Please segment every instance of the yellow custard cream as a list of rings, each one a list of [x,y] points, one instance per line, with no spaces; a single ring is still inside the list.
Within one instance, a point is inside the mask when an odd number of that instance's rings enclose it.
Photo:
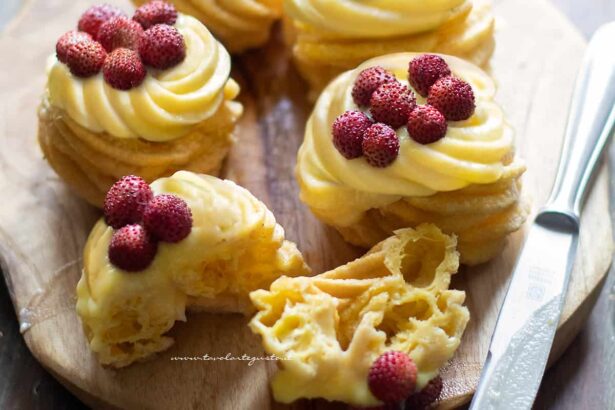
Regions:
[[[172,344],[172,339],[165,334],[177,320],[185,320],[185,308],[218,312],[237,312],[248,313],[253,310],[248,297],[250,291],[267,287],[280,275],[295,276],[310,273],[294,243],[284,240],[284,231],[267,207],[248,191],[232,182],[214,177],[182,171],[170,177],[157,180],[150,185],[155,194],[173,194],[186,201],[192,213],[193,225],[190,234],[178,243],[159,243],[157,253],[151,265],[143,271],[128,273],[112,265],[108,257],[108,248],[114,230],[101,219],[92,230],[85,247],[83,275],[77,286],[77,311],[83,323],[90,346],[103,364],[121,367],[165,349]]]
[[[293,56],[298,69],[311,86],[312,93],[319,92],[337,75],[377,56],[402,52],[428,52],[455,55],[481,66],[487,65],[495,46],[493,34],[495,25],[490,0],[440,0],[434,1],[412,0],[407,1],[385,0],[371,0],[367,1],[351,0],[332,1],[322,0],[285,0],[287,15],[285,21],[286,41],[293,45]]]
[[[213,116],[226,99],[233,99],[239,93],[239,86],[229,77],[231,65],[229,54],[204,25],[191,16],[180,14],[174,27],[183,35],[186,47],[185,61],[170,69],[161,71],[149,69],[146,77],[141,85],[126,91],[114,89],[104,81],[102,72],[88,78],[79,78],[72,75],[66,65],[57,60],[55,54],[49,58],[47,66],[48,82],[48,98],[51,105],[64,111],[78,124],[92,132],[108,134],[118,138],[139,138],[149,141],[169,141],[187,134],[191,128]]]
[[[370,0],[366,1],[348,0],[331,1],[327,0],[285,0],[285,10],[289,16],[323,35],[336,36],[347,38],[373,38],[412,34],[432,30],[465,12],[471,8],[471,0],[439,0],[435,1],[415,0]]]
[[[210,28],[213,33],[225,46],[232,53],[240,52],[250,48],[261,46],[268,40],[272,24],[282,16],[282,0],[235,0],[213,1],[191,0],[168,0],[180,11],[187,13],[197,18]],[[141,5],[149,0],[132,0],[134,4]]]
[[[459,256],[455,248],[455,238],[444,234],[434,225],[421,225],[415,229],[398,230],[392,237],[379,244],[363,257],[328,272],[312,277],[282,277],[273,282],[269,290],[253,291],[250,296],[258,311],[250,323],[251,330],[262,337],[263,345],[267,352],[286,359],[279,362],[280,370],[272,379],[273,395],[277,401],[288,403],[303,398],[321,398],[367,407],[382,404],[370,392],[367,380],[370,367],[378,356],[388,351],[407,352],[418,368],[417,390],[421,389],[438,374],[457,349],[469,318],[469,311],[463,306],[465,292],[449,289],[451,276],[457,272]]]
[[[350,94],[357,75],[366,67],[381,66],[395,74],[399,81],[407,85],[408,62],[419,54],[399,53],[369,60],[356,69],[340,75],[322,93],[307,124],[304,141],[299,151],[296,174],[301,190],[301,198],[319,218],[339,229],[349,241],[362,246],[370,246],[383,239],[396,229],[406,226],[415,226],[417,222],[433,222],[449,233],[458,233],[463,259],[466,241],[462,231],[471,228],[460,223],[473,215],[472,224],[489,223],[487,216],[496,216],[515,209],[515,221],[524,219],[525,207],[517,208],[519,196],[518,178],[525,170],[523,163],[514,156],[514,134],[500,107],[494,100],[496,88],[492,79],[479,68],[456,57],[444,56],[454,75],[470,83],[476,98],[475,114],[466,121],[449,122],[446,136],[433,144],[422,145],[409,138],[406,127],[397,129],[400,144],[399,157],[387,168],[374,168],[363,158],[348,160],[339,153],[332,143],[331,127],[336,118],[347,110],[359,110]],[[515,223],[503,234],[498,231],[498,239],[520,225]],[[417,103],[424,104],[425,100],[417,94]],[[498,226],[510,222],[510,218],[504,218]],[[470,242],[478,242],[484,238],[472,238]]]

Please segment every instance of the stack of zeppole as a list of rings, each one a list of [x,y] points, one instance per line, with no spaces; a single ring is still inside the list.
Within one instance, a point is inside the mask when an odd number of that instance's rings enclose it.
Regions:
[[[272,381],[273,396],[278,402],[289,403],[302,398],[319,398],[367,407],[406,401],[406,409],[427,408],[438,396],[442,387],[442,381],[438,374],[457,349],[469,318],[469,311],[463,306],[465,292],[449,289],[452,274],[457,272],[460,257],[455,249],[455,238],[444,234],[436,226],[424,224],[415,229],[404,229],[376,246],[363,257],[328,272],[312,277],[282,277],[273,282],[269,290],[255,290],[250,296],[258,311],[250,323],[251,329],[261,336],[265,351],[282,359],[279,363],[281,368]]]
[[[242,105],[234,101],[239,92],[238,84],[230,78],[231,61],[228,53],[201,22],[191,16],[180,14],[166,4],[137,20],[139,9],[132,19],[116,8],[106,5],[92,7],[83,14],[75,31],[69,31],[58,40],[55,54],[48,59],[46,91],[39,109],[39,141],[46,159],[58,174],[82,197],[95,206],[101,206],[106,191],[121,175],[138,174],[150,181],[183,169],[216,175],[234,140],[233,133],[237,119],[242,114]]]
[[[282,16],[282,0],[236,0],[214,1],[184,0],[165,0],[174,5],[178,10],[194,16],[204,23],[231,53],[237,53],[263,45],[269,38],[272,24]],[[131,0],[139,5],[144,3],[148,0]]]
[[[284,239],[284,231],[266,206],[245,189],[230,181],[210,176],[181,171],[169,177],[156,180],[149,186],[141,177],[126,176],[113,185],[106,197],[104,211],[105,217],[98,222],[90,233],[84,252],[83,274],[77,286],[77,311],[83,324],[90,347],[102,364],[118,367],[125,366],[168,348],[174,342],[167,334],[177,320],[186,320],[186,309],[215,312],[239,312],[247,314],[254,310],[249,299],[249,292],[269,286],[280,275],[293,276],[310,274],[296,245]]]
[[[515,156],[513,132],[500,107],[494,100],[495,88],[493,80],[477,66],[455,57],[401,53],[375,58],[337,77],[322,93],[306,126],[304,142],[299,150],[296,171],[301,198],[321,220],[337,229],[348,242],[365,247],[374,245],[398,229],[429,222],[458,237],[462,263],[472,265],[487,261],[500,251],[508,234],[520,228],[529,213],[529,205],[521,193],[521,176],[525,170],[523,162]]]
[[[434,52],[458,56],[481,66],[486,65],[494,49],[494,19],[491,9],[491,0],[452,0],[434,1],[414,0],[400,1],[376,0],[367,2],[352,0],[329,1],[317,0],[285,0],[285,29],[287,41],[293,45],[293,55],[299,70],[314,91],[319,92],[333,78],[342,72],[353,68],[367,59],[382,55],[401,52]]]

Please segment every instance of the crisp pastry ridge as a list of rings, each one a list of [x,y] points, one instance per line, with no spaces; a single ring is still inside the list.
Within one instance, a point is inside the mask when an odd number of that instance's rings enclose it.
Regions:
[[[250,296],[258,311],[250,323],[251,329],[261,336],[265,351],[280,358],[280,369],[271,382],[275,400],[286,403],[302,398],[322,398],[333,401],[340,401],[359,406],[372,406],[380,404],[367,387],[367,376],[372,362],[383,352],[391,350],[408,353],[418,367],[417,391],[425,386],[439,371],[454,354],[469,318],[469,312],[463,305],[466,292],[449,289],[451,277],[458,269],[459,257],[454,236],[444,235],[435,225],[423,224],[414,229],[409,228],[396,231],[393,236],[375,246],[363,257],[325,273],[311,277],[282,277],[273,282],[269,290],[253,291]]]
[[[63,111],[49,105],[45,99],[39,108],[39,120],[38,141],[45,157],[55,171],[84,199],[94,206],[101,207],[107,190],[119,177],[133,173],[141,175],[148,181],[183,170],[214,175],[218,175],[223,162],[235,139],[233,133],[237,119],[241,114],[242,106],[230,100],[221,106],[215,115],[199,124],[183,137],[164,143],[158,143],[135,139],[119,139],[110,135],[93,133],[76,123]]]
[[[168,0],[180,11],[194,16],[204,23],[231,53],[239,53],[251,48],[259,47],[266,43],[270,36],[271,27],[282,15],[282,0],[236,0],[214,1],[184,0]],[[149,0],[132,0],[134,4],[140,5],[145,3]]]
[[[173,343],[172,338],[166,334],[177,320],[186,320],[185,309],[214,312],[237,312],[247,314],[253,311],[248,295],[253,290],[266,287],[280,275],[294,276],[308,274],[309,270],[295,244],[284,239],[284,231],[264,204],[245,189],[230,181],[180,170],[171,177],[159,179],[150,185],[155,194],[173,194],[186,201],[191,210],[194,223],[191,233],[181,242],[172,244],[159,243],[157,255],[150,266],[139,272],[129,273],[117,268],[108,260],[107,250],[114,230],[102,219],[93,227],[84,250],[84,267],[82,276],[77,286],[77,311],[81,319],[91,348],[102,364],[120,368],[166,349]]]
[[[484,71],[472,64],[455,57],[442,55],[455,75],[470,83],[476,96],[476,112],[466,121],[449,122],[446,137],[432,144],[422,145],[410,139],[405,126],[397,130],[400,143],[399,157],[390,167],[375,170],[363,158],[347,160],[335,149],[331,137],[331,124],[345,111],[358,109],[350,94],[357,75],[366,67],[381,66],[390,71],[407,86],[407,63],[419,54],[411,53],[397,53],[369,60],[355,69],[341,74],[322,92],[307,123],[304,141],[298,153],[296,172],[301,198],[319,219],[339,230],[347,241],[360,246],[369,247],[391,235],[394,230],[425,222],[434,223],[448,233],[457,233],[462,263],[471,265],[485,262],[499,252],[505,241],[506,235],[519,229],[529,213],[529,204],[521,191],[521,177],[525,170],[524,162],[515,156],[513,131],[500,107],[494,100],[496,90],[495,83]],[[424,99],[418,95],[418,103],[424,103]]]
[[[454,55],[486,68],[495,48],[494,32],[495,22],[491,8],[491,0],[452,0],[438,3],[438,8],[434,9],[430,2],[395,2],[377,1],[364,6],[352,0],[335,2],[335,6],[319,0],[285,0],[286,12],[284,27],[286,41],[293,46],[293,56],[298,69],[310,85],[313,94],[318,93],[337,75],[358,65],[364,61],[382,55],[404,52],[427,52]],[[341,11],[355,9],[344,18]]]

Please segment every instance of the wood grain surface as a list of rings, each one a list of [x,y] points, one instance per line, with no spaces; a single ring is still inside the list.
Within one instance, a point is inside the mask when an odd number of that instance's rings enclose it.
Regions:
[[[296,187],[292,178],[295,151],[300,140],[301,125],[309,108],[303,99],[304,87],[275,46],[246,55],[237,66],[244,85],[247,114],[243,121],[242,146],[234,151],[229,162],[229,176],[246,186],[270,205],[292,239],[297,241],[316,271],[331,267],[356,255],[356,250],[344,245],[334,233],[318,224],[296,200]],[[520,150],[530,164],[541,164],[539,175],[529,179],[526,188],[533,192],[537,203],[543,200],[550,183],[558,152],[558,139],[561,132],[572,80],[584,44],[556,13],[539,20],[548,8],[540,1],[499,1],[498,12],[503,16],[498,40],[500,44],[494,64],[494,71],[502,85],[500,96],[520,133]],[[485,341],[476,335],[489,333],[515,249],[512,241],[507,254],[498,262],[472,272],[464,272],[455,285],[469,289],[472,295],[493,295],[480,298],[470,296],[469,305],[474,318],[451,374],[461,381],[457,386],[449,385],[449,397],[464,397],[471,378],[461,376],[474,372],[485,352]],[[3,164],[19,171],[14,177],[27,180],[33,171],[38,179],[28,186],[32,191],[28,199],[39,208],[42,204],[52,217],[80,221],[73,226],[53,225],[58,222],[44,220],[44,228],[59,228],[60,244],[47,244],[71,263],[80,252],[80,245],[95,214],[72,198],[48,171],[37,164],[20,163],[18,158],[5,158]],[[23,320],[42,320],[25,333],[26,340],[41,359],[41,351],[58,356],[58,350],[76,346],[79,365],[91,366],[91,358],[79,346],[83,338],[74,324],[70,294],[50,295],[43,291],[35,300],[43,312]],[[610,238],[604,223],[606,216],[606,184],[604,173],[588,205],[599,218],[584,228],[596,242],[585,248],[583,264],[591,271],[600,271],[611,258],[593,258],[594,250]],[[28,111],[42,89],[42,80],[32,78],[27,87],[20,88],[16,99],[2,104],[2,130],[17,132],[3,114],[11,113],[32,119]],[[203,315],[191,318],[191,324],[179,326],[175,334],[184,347],[200,347],[190,329],[202,325],[230,331],[228,323],[233,321]],[[574,288],[584,289],[572,298],[568,314],[580,306],[583,314],[591,307],[591,303],[581,303],[598,284],[600,275],[580,275]],[[19,287],[54,270],[39,271],[24,269],[23,259],[4,261],[22,273],[34,273],[33,277],[9,273],[19,309],[19,292],[32,296]],[[543,51],[541,65],[529,59],[537,46],[528,36],[514,35],[512,29],[527,29],[539,21],[542,27],[537,29],[553,47]],[[249,406],[255,409],[268,400],[266,390],[256,378],[264,379],[267,368],[248,372],[243,381],[250,379]],[[77,270],[74,262],[58,271],[53,287],[66,290],[74,285]],[[219,402],[204,401],[201,395],[199,403],[204,408],[247,408],[248,402],[211,397]],[[45,54],[49,52],[57,35],[66,29],[65,25],[51,24],[39,30],[49,34],[48,44],[35,48]],[[514,76],[539,77],[531,88],[506,87]],[[17,36],[0,45],[0,51],[7,52],[25,39],[15,25]],[[65,19],[74,19],[84,7],[83,3],[75,2],[68,6]],[[2,146],[28,150],[32,148],[22,141],[5,140]],[[58,329],[69,330],[60,344],[55,345],[51,337]],[[519,51],[514,60],[502,52],[520,46],[527,46],[531,51]],[[209,371],[221,378],[238,368],[220,367]],[[520,7],[537,19],[511,19]],[[48,13],[61,6],[62,1],[55,1],[36,13]],[[583,321],[574,320],[564,336],[571,337]],[[178,373],[203,378],[203,373],[187,367]],[[133,377],[114,374],[115,383],[127,387],[122,381],[130,382]],[[18,129],[27,137],[35,124],[24,124]],[[32,245],[6,236],[2,237],[26,249]],[[258,345],[247,339],[241,344],[258,352]],[[57,364],[42,360],[58,374],[67,369],[52,366]],[[540,138],[543,149],[538,149],[538,143],[527,143],[531,137]],[[40,65],[39,56],[28,58],[28,63]],[[7,89],[14,83],[4,79],[0,86]],[[167,382],[176,386],[184,383],[181,378]],[[528,106],[528,98],[535,112],[519,108]],[[260,166],[255,166],[245,159],[256,159]],[[102,386],[86,386],[91,390],[100,390]],[[50,196],[55,202],[38,201]],[[569,60],[569,67],[559,65]],[[326,236],[327,241],[313,240]],[[496,267],[499,272],[489,275]],[[220,405],[211,407],[204,403]]]
[[[611,267],[606,283],[589,318],[571,345],[557,363],[548,370],[544,378],[534,408],[539,409],[576,410],[583,409],[591,410],[596,409],[615,410],[615,269]],[[588,39],[600,25],[615,19],[615,0],[553,0],[554,4],[572,21]],[[611,177],[610,185],[611,215],[610,222],[615,221],[615,180],[613,179],[615,159],[615,145],[612,144],[608,154],[609,173]]]

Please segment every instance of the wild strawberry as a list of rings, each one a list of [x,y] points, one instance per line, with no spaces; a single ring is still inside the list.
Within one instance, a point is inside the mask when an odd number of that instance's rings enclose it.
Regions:
[[[113,88],[121,90],[127,90],[139,86],[145,78],[147,72],[136,51],[125,48],[117,48],[110,53],[105,62],[103,68],[103,75],[106,82]]]
[[[391,403],[405,400],[415,389],[417,374],[417,368],[412,359],[406,353],[395,351],[389,351],[384,353],[376,359],[369,370],[368,379],[368,385],[371,392],[376,398],[386,403]]]
[[[154,0],[139,7],[135,12],[133,19],[141,25],[145,29],[157,24],[163,24],[172,25],[176,22],[178,14],[174,6],[171,4],[161,0]]]
[[[58,40],[56,44],[56,54],[59,61],[66,64],[67,58],[67,54],[70,47],[75,44],[84,41],[93,39],[88,33],[72,30],[62,35]]]
[[[412,139],[421,144],[428,144],[438,141],[446,135],[447,127],[447,123],[446,119],[442,113],[433,107],[428,105],[422,105],[415,108],[410,115],[407,124],[408,133]]]
[[[148,231],[158,239],[167,242],[178,242],[188,236],[192,228],[192,214],[186,202],[182,199],[174,195],[163,194],[155,196],[146,207],[143,218],[144,225]]]
[[[441,393],[443,386],[442,378],[438,376],[433,379],[419,392],[414,393],[407,399],[406,404],[406,410],[424,410],[438,399]]]
[[[134,272],[143,270],[149,266],[154,259],[157,249],[157,243],[141,225],[134,224],[124,226],[113,233],[108,250],[108,256],[111,263],[117,267],[126,271]]]
[[[452,76],[440,78],[430,89],[429,95],[427,100],[428,104],[436,108],[450,121],[458,121],[465,120],[471,117],[475,110],[475,97],[471,86],[467,82]]]
[[[355,103],[359,106],[368,106],[370,102],[370,99],[375,90],[383,84],[397,81],[394,75],[380,66],[374,66],[376,67],[371,67],[364,70],[357,76],[352,91],[352,96]]]
[[[103,211],[106,223],[112,227],[117,229],[128,224],[141,222],[145,208],[148,203],[153,197],[153,193],[149,185],[142,178],[132,175],[122,177],[108,191],[105,199]]]
[[[345,158],[350,159],[357,158],[363,155],[362,146],[364,133],[373,123],[362,111],[346,111],[335,120],[332,127],[333,143],[336,148]]]
[[[449,67],[445,60],[439,56],[430,54],[426,54],[415,58],[410,62],[408,71],[410,84],[421,96],[425,97],[428,95],[430,87],[440,78],[451,75],[451,72]]]
[[[178,30],[171,26],[164,24],[157,24],[147,29],[144,33],[139,44],[139,53],[142,59],[145,64],[157,69],[166,69],[174,66],[180,63],[185,57],[185,46],[183,37]]]
[[[97,74],[103,65],[107,54],[103,47],[98,42],[84,37],[80,41],[70,44],[65,55],[65,62],[69,68],[72,74],[78,77],[88,77]]]
[[[114,17],[125,16],[124,12],[113,6],[106,4],[96,5],[89,8],[82,14],[78,23],[78,29],[91,35],[95,40],[97,37],[99,29],[102,23]]]
[[[375,167],[386,167],[392,163],[397,158],[399,150],[399,140],[395,131],[387,125],[381,123],[377,123],[369,127],[365,132],[362,145],[363,153],[368,163]]]
[[[110,52],[117,48],[126,48],[134,50],[138,49],[139,40],[143,33],[142,27],[135,21],[123,16],[115,17],[103,23],[100,27],[97,39],[109,53]]]
[[[389,82],[378,87],[371,97],[370,104],[371,106],[370,111],[374,120],[389,125],[394,129],[406,124],[411,111],[416,107],[416,101],[414,93],[406,86],[398,82]]]

